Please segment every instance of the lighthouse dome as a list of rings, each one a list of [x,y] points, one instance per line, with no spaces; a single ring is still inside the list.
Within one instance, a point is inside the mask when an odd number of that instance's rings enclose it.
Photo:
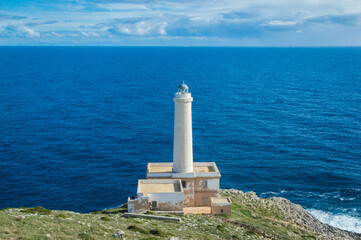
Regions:
[[[187,93],[188,93],[189,88],[184,82],[183,80],[182,85],[181,83],[178,87],[178,92]]]

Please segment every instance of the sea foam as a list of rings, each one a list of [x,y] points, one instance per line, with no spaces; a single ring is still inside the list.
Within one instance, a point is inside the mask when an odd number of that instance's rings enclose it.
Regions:
[[[308,209],[306,210],[310,213],[320,221],[322,222],[341,229],[350,231],[358,233],[361,233],[361,218],[352,216],[345,214],[339,213],[341,214],[336,214],[319,210],[313,209]]]

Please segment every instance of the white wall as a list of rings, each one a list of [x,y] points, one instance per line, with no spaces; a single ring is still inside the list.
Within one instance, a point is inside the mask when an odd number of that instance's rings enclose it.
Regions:
[[[157,201],[158,206],[160,211],[161,210],[166,210],[165,211],[169,210],[178,211],[183,211],[184,204],[183,201],[183,192],[176,192],[174,193],[148,193],[149,200],[152,201]],[[164,205],[163,209],[162,208]]]
[[[217,179],[208,179],[208,189],[217,190],[219,190],[219,178],[215,178]]]

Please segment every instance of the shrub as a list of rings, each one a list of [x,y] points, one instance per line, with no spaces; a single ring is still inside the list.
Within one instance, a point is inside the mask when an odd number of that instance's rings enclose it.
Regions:
[[[30,208],[28,208],[20,211],[26,213],[31,213],[35,214],[36,213],[42,215],[47,215],[51,214],[51,210],[46,209],[40,206],[36,207]]]
[[[15,219],[15,220],[20,222],[24,220],[24,217],[20,216]]]
[[[131,225],[127,227],[127,229],[133,231],[145,234],[149,234],[146,230],[142,228],[135,225]]]
[[[81,233],[77,235],[82,239],[87,240],[93,240],[95,239],[86,233]]]
[[[153,229],[149,231],[150,233],[157,236],[161,236],[164,237],[165,235],[161,230],[157,229]]]
[[[223,225],[219,225],[218,224],[217,229],[222,232],[225,231],[225,227]]]
[[[106,221],[111,221],[111,219],[109,217],[105,216],[104,216],[100,218],[101,220]]]

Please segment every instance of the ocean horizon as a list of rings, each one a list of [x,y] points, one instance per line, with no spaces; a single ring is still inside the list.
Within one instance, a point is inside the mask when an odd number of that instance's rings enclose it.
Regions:
[[[102,47],[2,47],[0,49],[0,156],[0,208],[41,206],[51,209],[87,212],[120,206],[136,193],[137,180],[145,178],[147,162],[171,162],[173,151],[174,94],[182,80],[188,85],[193,98],[193,150],[195,162],[216,162],[222,176],[221,189],[235,188],[244,191],[255,191],[259,197],[283,197],[302,206],[321,221],[342,229],[361,233],[361,47],[114,47],[110,46]]]

